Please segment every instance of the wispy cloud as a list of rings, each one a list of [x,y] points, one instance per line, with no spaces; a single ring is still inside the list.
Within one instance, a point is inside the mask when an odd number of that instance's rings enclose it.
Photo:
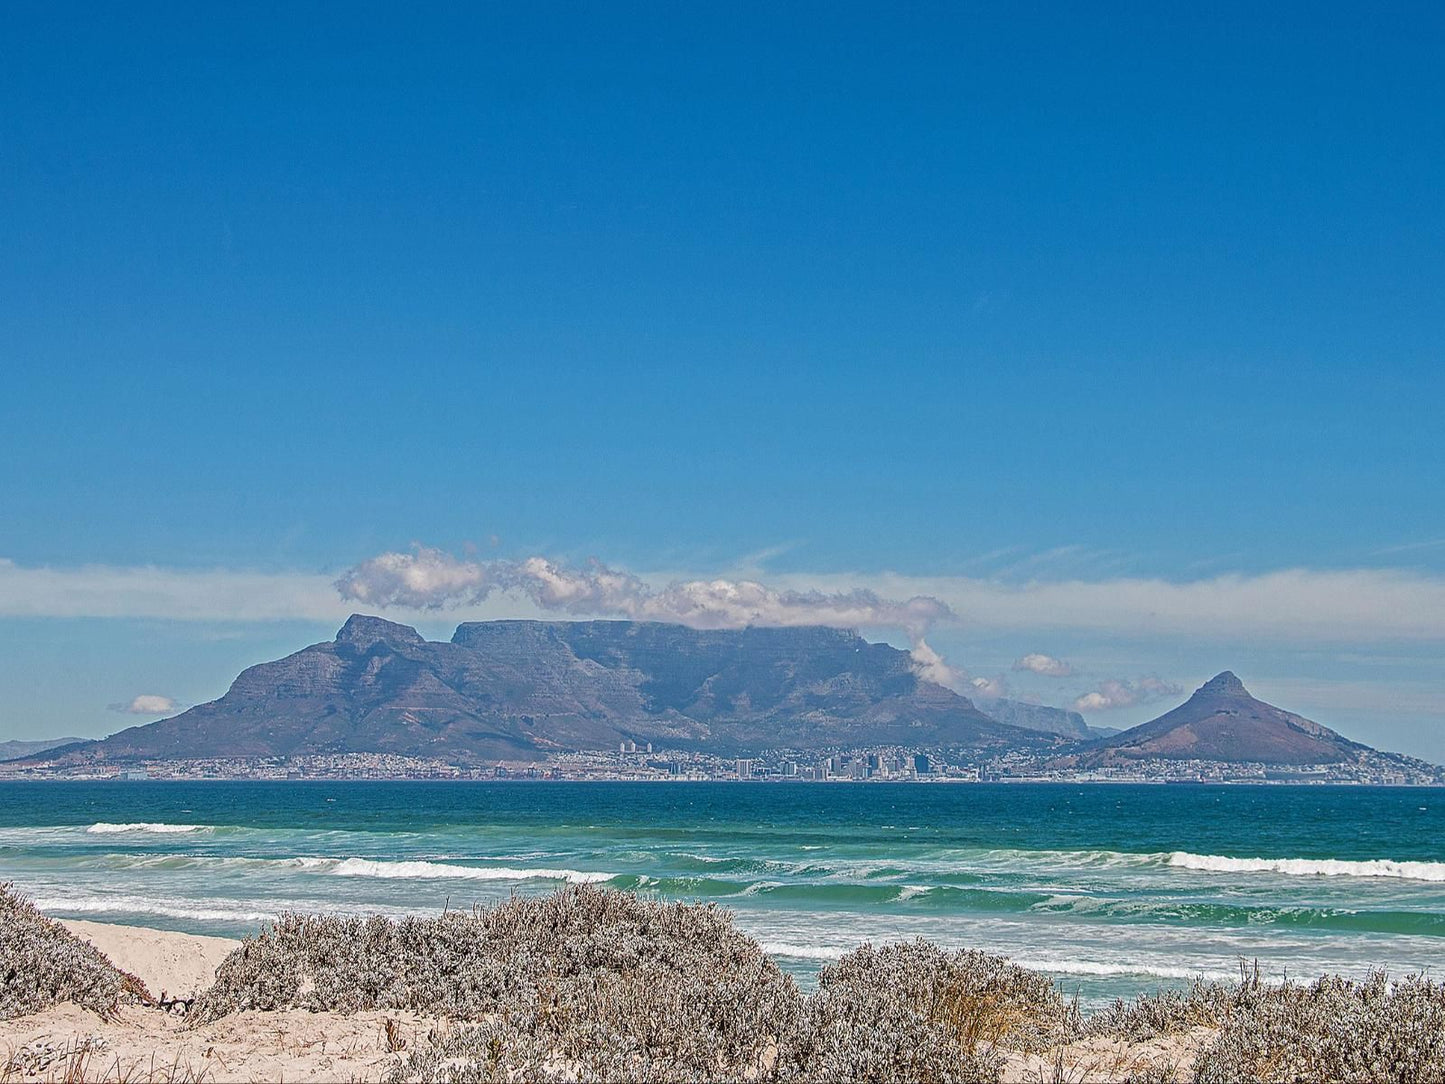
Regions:
[[[1265,640],[1278,644],[1331,642],[1353,644],[1407,640],[1445,641],[1445,577],[1399,569],[1318,570],[1290,569],[1254,575],[1231,574],[1186,581],[1145,578],[1039,580],[1018,584],[978,578],[906,576],[898,574],[809,576],[806,582],[824,591],[837,581],[864,586],[884,594],[928,594],[945,601],[969,626],[1001,630],[1034,631],[1078,630],[1124,637],[1183,636],[1226,641]],[[781,585],[792,585],[798,576],[778,577]]]
[[[336,593],[331,576],[293,572],[269,573],[228,569],[182,569],[147,566],[90,565],[67,568],[24,566],[0,557],[0,617],[42,617],[149,618],[208,621],[330,620],[347,615],[346,607]]]
[[[1183,691],[1182,686],[1147,675],[1134,681],[1122,680],[1107,680],[1100,683],[1097,688],[1078,697],[1074,702],[1074,709],[1083,712],[1092,712],[1122,709],[1168,697],[1180,695]]]
[[[1013,662],[1014,671],[1027,671],[1050,677],[1067,677],[1073,674],[1073,667],[1066,661],[1041,653],[1029,653]]]
[[[1445,548],[1445,538],[1388,546],[1372,551],[1377,556],[1393,555]]]
[[[594,612],[678,620],[685,611],[696,621],[774,620],[780,623],[833,623],[881,627],[924,626],[950,612],[972,629],[1049,633],[1072,630],[1119,638],[1173,636],[1226,642],[1267,641],[1278,646],[1333,643],[1357,646],[1404,641],[1445,642],[1445,577],[1401,569],[1314,570],[1300,569],[1179,581],[1138,578],[1036,580],[1022,584],[975,577],[929,577],[884,573],[773,574],[765,585],[742,576],[714,579],[621,572],[604,565],[573,570],[535,557],[528,562],[428,562],[414,551],[362,563],[341,578],[354,586],[345,597],[336,589],[336,574],[128,566],[34,567],[0,559],[0,617],[114,617],[209,621],[338,620],[360,605],[381,605],[423,616],[443,606],[460,618],[537,616],[547,612],[584,612],[586,605],[633,600]],[[515,590],[495,591],[501,581],[514,583]]]

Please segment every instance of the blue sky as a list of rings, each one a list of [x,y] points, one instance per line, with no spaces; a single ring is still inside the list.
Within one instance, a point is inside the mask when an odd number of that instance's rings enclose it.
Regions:
[[[200,7],[29,6],[0,11],[0,561],[0,737],[104,732],[130,721],[106,708],[145,693],[188,703],[218,696],[239,667],[327,635],[348,607],[329,584],[357,564],[419,544],[465,561],[600,560],[654,585],[728,576],[788,589],[941,597],[956,615],[926,633],[955,668],[1057,703],[1149,676],[1185,688],[1227,665],[1260,693],[1360,738],[1445,760],[1445,510],[1439,416],[1445,401],[1445,77],[1436,55],[1445,16],[1437,5],[1215,5],[1189,12],[1141,4],[1071,12],[1059,6],[668,6]],[[503,592],[402,616],[439,635],[461,614],[535,612],[536,598]],[[1137,723],[1163,706],[1143,696],[1091,721]],[[1035,651],[1069,661],[1066,679],[1012,669]]]

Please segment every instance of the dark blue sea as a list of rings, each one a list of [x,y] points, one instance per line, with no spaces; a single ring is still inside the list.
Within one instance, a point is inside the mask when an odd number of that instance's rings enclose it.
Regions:
[[[863,943],[926,937],[947,946],[987,949],[1049,973],[1086,1004],[1206,977],[1236,977],[1242,959],[1274,978],[1369,970],[1445,972],[1445,791],[1408,788],[1013,785],[469,782],[152,782],[0,783],[0,873],[52,915],[241,937],[281,912],[428,914],[584,881],[671,899],[716,902],[806,985],[821,965]]]

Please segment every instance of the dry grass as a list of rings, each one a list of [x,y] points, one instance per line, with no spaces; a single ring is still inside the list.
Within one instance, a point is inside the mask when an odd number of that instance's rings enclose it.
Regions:
[[[39,912],[27,899],[15,892],[9,884],[0,884],[0,1020],[36,1013],[62,1002],[73,1002],[104,1016],[113,1015],[122,1003],[150,1003],[153,999],[139,979],[115,967],[103,954]]]

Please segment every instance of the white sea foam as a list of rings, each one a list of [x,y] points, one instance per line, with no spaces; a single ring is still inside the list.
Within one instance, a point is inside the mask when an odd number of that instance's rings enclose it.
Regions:
[[[153,822],[119,823],[98,822],[89,826],[85,831],[90,834],[111,834],[134,833],[165,834],[181,834],[212,831],[211,826],[204,825],[159,823]]]
[[[1291,876],[1330,877],[1386,878],[1445,883],[1445,862],[1377,860],[1236,858],[1226,856],[1193,854],[1188,852],[1173,852],[1167,862],[1172,867],[1219,873],[1273,873]]]
[[[420,860],[387,862],[356,858],[342,860],[312,859],[312,868],[320,868],[333,875],[387,879],[459,879],[489,881],[555,880],[581,884],[606,882],[613,877],[612,873],[563,869],[537,869],[461,866]],[[324,863],[335,862],[334,866],[327,868]]]
[[[907,885],[903,885],[897,898],[900,901],[906,900],[927,894],[932,891],[932,886]]]
[[[783,886],[782,882],[765,880],[761,880],[747,885],[742,891],[729,894],[733,896],[754,896]]]
[[[1071,958],[1053,959],[1013,958],[1013,963],[1026,969],[1060,974],[1103,976],[1142,975],[1172,979],[1192,979],[1198,977],[1210,979],[1223,979],[1238,978],[1237,972],[1231,972],[1146,963],[1113,963]]]
[[[764,952],[770,955],[812,960],[831,961],[839,959],[849,950],[843,948],[770,941],[764,941],[760,944]]]
[[[32,901],[43,913],[55,911],[88,914],[143,914],[198,921],[241,921],[250,922],[275,921],[278,916],[275,912],[247,909],[240,907],[219,907],[198,901],[187,907],[182,900],[165,902],[142,897],[120,896],[57,898],[38,898]]]

